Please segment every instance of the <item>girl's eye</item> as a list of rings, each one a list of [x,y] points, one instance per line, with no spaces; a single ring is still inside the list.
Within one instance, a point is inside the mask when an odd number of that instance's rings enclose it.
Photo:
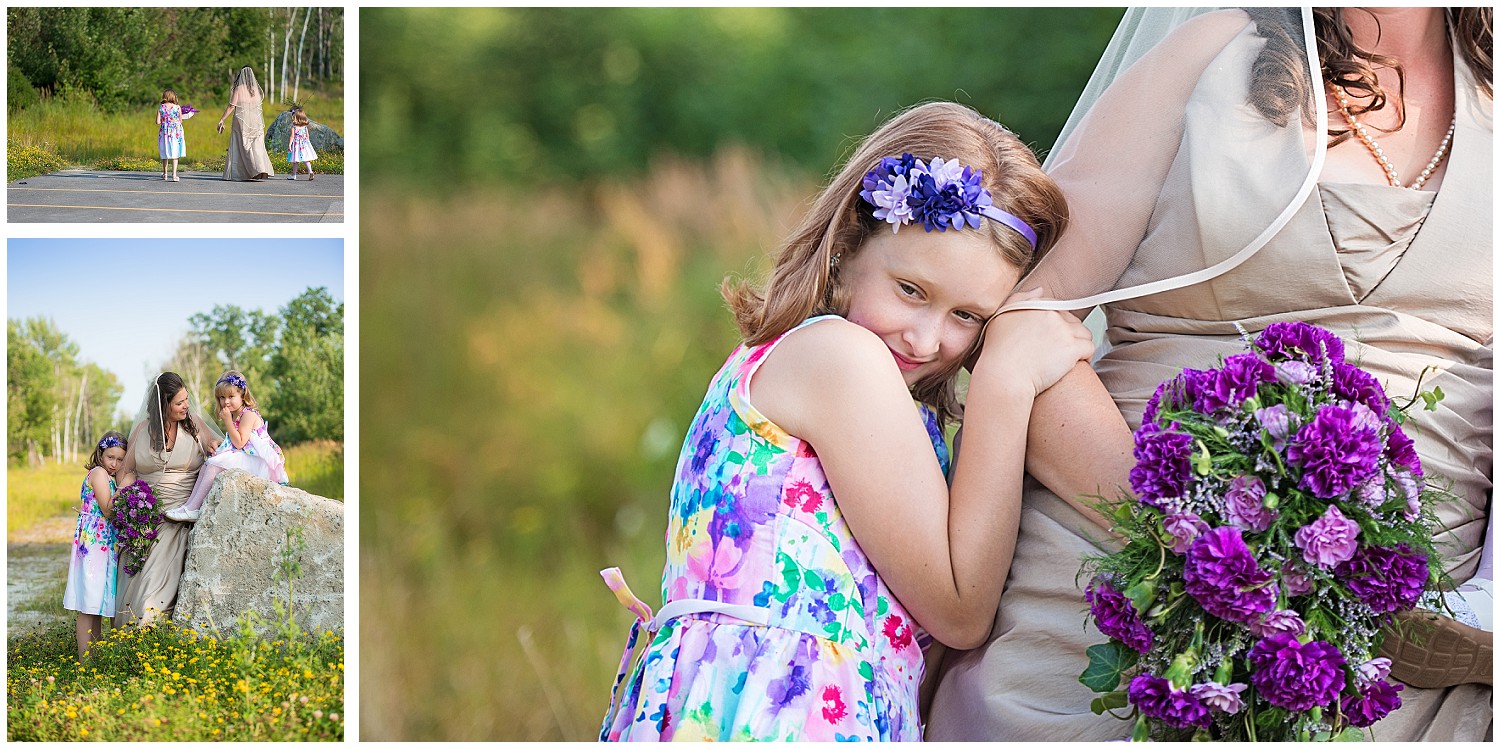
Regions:
[[[911,284],[904,282],[898,282],[898,285],[902,293],[911,297],[919,297],[920,293],[918,289]]]
[[[966,322],[981,322],[982,318],[970,312],[960,310],[953,313],[958,317]]]

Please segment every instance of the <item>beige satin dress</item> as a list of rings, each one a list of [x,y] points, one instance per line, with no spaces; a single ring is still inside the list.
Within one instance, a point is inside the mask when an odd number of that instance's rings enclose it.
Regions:
[[[274,176],[274,170],[266,147],[261,97],[251,96],[242,90],[235,95],[234,111],[223,180],[253,180],[259,175]]]
[[[191,524],[164,520],[159,529],[159,536],[140,572],[133,576],[120,573],[121,586],[116,597],[115,626],[133,623],[151,624],[162,618],[168,618],[175,603],[188,549]],[[150,486],[161,510],[166,511],[184,504],[190,495],[206,455],[198,440],[180,426],[172,450],[159,453],[152,449],[148,437],[132,440],[130,448],[134,458],[138,477]]]
[[[1435,413],[1413,407],[1407,426],[1429,477],[1448,478],[1459,500],[1441,508],[1438,538],[1446,569],[1458,583],[1473,575],[1484,539],[1492,481],[1492,229],[1493,201],[1491,100],[1479,94],[1463,67],[1459,68],[1457,128],[1440,193],[1418,192],[1380,185],[1322,184],[1267,247],[1240,267],[1209,282],[1113,305],[1107,310],[1110,351],[1095,367],[1133,429],[1156,386],[1185,367],[1216,367],[1218,358],[1243,351],[1234,322],[1255,333],[1274,321],[1301,320],[1329,328],[1349,342],[1347,357],[1371,372],[1394,398],[1411,397],[1422,369],[1434,365],[1421,387],[1441,387],[1446,396]],[[1085,621],[1087,609],[1077,576],[1082,558],[1119,548],[1090,541],[1101,534],[1055,495],[1028,478],[1015,557],[990,641],[976,650],[949,653],[941,669],[925,737],[930,740],[1112,740],[1128,738],[1132,724],[1088,709],[1095,694],[1076,680],[1088,664],[1084,649],[1107,639]],[[1464,685],[1447,689],[1404,688],[1401,708],[1372,727],[1377,740],[1481,740],[1491,735],[1491,687]],[[1135,258],[1142,266],[1169,261],[1174,253],[1206,253],[1215,228],[1205,220],[1155,222]],[[1158,206],[1183,206],[1221,200],[1227,213],[1244,194],[1224,171],[1206,169],[1188,182],[1192,195],[1163,196]]]

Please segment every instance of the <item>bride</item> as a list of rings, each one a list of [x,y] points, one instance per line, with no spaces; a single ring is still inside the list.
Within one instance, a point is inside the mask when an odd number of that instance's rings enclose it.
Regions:
[[[128,440],[128,451],[120,472],[132,471],[151,488],[159,509],[168,510],[180,505],[188,498],[205,458],[223,438],[198,413],[182,378],[176,372],[163,372],[155,377],[147,388],[142,406]],[[134,575],[121,577],[125,583],[116,597],[115,626],[136,623],[149,625],[169,616],[175,603],[186,557],[191,525],[167,520],[158,529],[158,537],[140,571]]]
[[[230,102],[217,125],[217,131],[223,133],[225,119],[233,115],[230,137],[223,180],[250,180],[271,178],[274,172],[265,142],[262,102],[262,91],[250,66],[244,66],[237,74],[231,90]]]

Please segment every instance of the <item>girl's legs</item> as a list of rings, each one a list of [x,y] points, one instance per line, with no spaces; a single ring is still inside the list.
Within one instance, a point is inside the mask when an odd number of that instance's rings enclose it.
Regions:
[[[315,174],[313,170],[312,162],[307,162],[308,169],[309,181],[315,180]]]
[[[177,174],[178,168],[178,159],[174,158],[172,161],[172,177],[173,181],[180,181]]]
[[[181,522],[194,522],[199,516],[199,510],[212,486],[214,479],[224,469],[215,465],[205,463],[202,467],[189,498],[183,505],[166,512],[165,516],[170,519]]]
[[[168,180],[168,173],[167,169],[168,161],[167,159],[161,159],[163,171],[163,179],[164,181]]]
[[[77,617],[76,633],[79,658],[81,662],[90,646],[102,637],[102,615],[79,613]]]
[[[299,163],[294,161],[295,162],[291,162],[292,167],[292,171],[288,178],[290,180],[295,180],[298,172]]]

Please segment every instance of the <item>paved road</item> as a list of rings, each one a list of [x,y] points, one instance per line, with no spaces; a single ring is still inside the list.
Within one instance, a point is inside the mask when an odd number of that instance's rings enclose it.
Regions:
[[[67,170],[10,183],[7,187],[8,222],[136,223],[141,222],[254,222],[335,223],[344,222],[344,175],[320,175],[310,183],[303,174],[294,183],[283,174],[257,182],[223,181],[221,173],[179,172],[180,182],[163,182],[159,173]]]

